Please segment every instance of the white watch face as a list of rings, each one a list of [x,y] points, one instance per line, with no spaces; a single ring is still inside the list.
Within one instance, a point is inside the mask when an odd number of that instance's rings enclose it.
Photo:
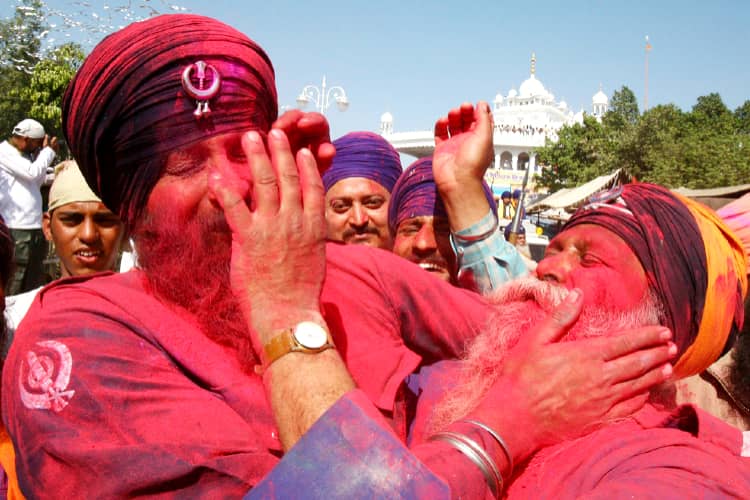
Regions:
[[[318,349],[322,347],[326,344],[328,336],[327,333],[323,327],[316,323],[308,321],[304,321],[296,325],[294,332],[294,337],[296,341],[304,347],[311,349]]]

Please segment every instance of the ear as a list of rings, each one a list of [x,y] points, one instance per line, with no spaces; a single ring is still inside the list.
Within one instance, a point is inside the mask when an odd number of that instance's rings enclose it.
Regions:
[[[45,239],[49,242],[53,241],[51,226],[52,213],[48,212],[43,213],[42,225],[42,229]]]

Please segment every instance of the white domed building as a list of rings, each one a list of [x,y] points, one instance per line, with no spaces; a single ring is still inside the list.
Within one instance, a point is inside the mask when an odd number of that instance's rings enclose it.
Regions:
[[[564,125],[583,122],[583,110],[576,113],[570,109],[565,101],[556,101],[554,95],[546,89],[540,80],[536,78],[536,58],[532,53],[530,77],[522,82],[518,90],[512,88],[505,97],[499,93],[492,102],[495,127],[493,137],[495,155],[494,166],[486,173],[486,179],[497,195],[504,190],[510,190],[521,187],[526,168],[532,168],[531,173],[539,173],[541,168],[536,162],[535,149],[544,145],[547,138],[557,141],[557,131]],[[386,112],[381,118],[381,133],[399,152],[419,158],[430,155],[434,149],[433,131],[393,132],[393,116]],[[600,119],[607,109],[608,99],[601,89],[592,99],[592,115]]]

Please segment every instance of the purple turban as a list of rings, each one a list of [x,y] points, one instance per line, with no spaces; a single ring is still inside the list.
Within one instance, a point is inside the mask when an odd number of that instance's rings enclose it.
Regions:
[[[322,176],[326,192],[339,181],[346,178],[359,177],[370,179],[381,185],[390,193],[402,172],[399,154],[390,143],[377,134],[369,132],[352,132],[341,137],[333,142],[337,152],[330,167]]]
[[[89,184],[107,206],[131,224],[138,216],[162,172],[167,154],[217,135],[254,129],[267,131],[278,115],[274,73],[270,60],[259,46],[242,33],[214,19],[197,15],[175,14],[158,16],[142,22],[136,22],[104,39],[87,58],[67,89],[62,102],[63,130],[72,152]]]
[[[434,179],[432,167],[432,157],[425,157],[414,162],[404,171],[392,191],[389,206],[389,227],[392,235],[396,234],[398,226],[403,220],[420,216],[427,216],[448,217],[443,202],[438,194]],[[497,212],[497,207],[489,187],[484,181],[483,184],[485,195],[493,213]]]

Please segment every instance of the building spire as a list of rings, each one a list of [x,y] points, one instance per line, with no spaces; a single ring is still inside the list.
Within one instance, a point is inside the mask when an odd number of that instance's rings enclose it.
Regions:
[[[531,74],[532,76],[535,75],[536,58],[535,53],[532,53],[531,58]]]

